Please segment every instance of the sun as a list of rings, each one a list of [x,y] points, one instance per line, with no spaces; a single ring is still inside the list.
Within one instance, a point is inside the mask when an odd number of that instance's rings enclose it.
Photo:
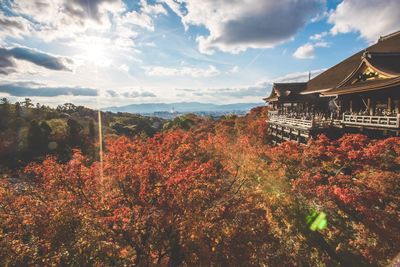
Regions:
[[[82,44],[81,45],[81,56],[84,61],[90,64],[101,67],[106,67],[110,65],[111,63],[111,58],[109,54],[110,49],[107,49],[107,45],[103,43],[98,40],[88,40],[88,41]]]

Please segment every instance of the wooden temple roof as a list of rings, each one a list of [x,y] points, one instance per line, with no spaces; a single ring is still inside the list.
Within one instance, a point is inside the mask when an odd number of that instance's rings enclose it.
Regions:
[[[300,94],[306,87],[307,83],[305,82],[298,82],[294,83],[273,83],[273,84],[270,95],[266,98],[262,99],[268,102],[282,101],[289,101],[294,99],[300,96]]]
[[[400,53],[393,52],[379,53],[373,53],[367,52],[365,55],[365,60],[372,66],[373,66],[379,70],[390,75],[399,75],[400,73]]]
[[[391,88],[396,87],[400,87],[400,76],[395,78],[381,79],[362,82],[352,85],[339,87],[322,93],[323,96],[333,96],[345,94],[358,93],[378,90]]]
[[[306,89],[300,93],[305,94],[322,93],[322,95],[329,96],[344,93],[360,92],[364,90],[371,90],[385,88],[390,84],[397,87],[397,83],[388,80],[384,81],[380,78],[391,79],[396,78],[400,73],[400,31],[380,38],[377,43],[353,55],[315,77],[308,82]],[[359,71],[365,71],[368,66],[368,75],[375,75],[376,71],[379,75],[368,77],[363,81],[351,84],[346,83],[352,78],[356,78],[365,74]]]
[[[379,90],[400,86],[400,53],[391,52],[377,53],[365,52],[359,66],[339,84],[336,87],[321,93],[324,96],[332,96],[344,94],[357,93],[368,91]]]

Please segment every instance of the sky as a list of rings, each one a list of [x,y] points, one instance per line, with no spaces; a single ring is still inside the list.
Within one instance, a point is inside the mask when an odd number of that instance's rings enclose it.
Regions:
[[[200,102],[221,104],[232,103],[261,102],[263,97],[267,96],[273,82],[306,81],[310,72],[312,77],[358,51],[376,42],[380,36],[400,30],[400,1],[394,0],[222,0],[0,0],[0,97],[6,97],[13,101],[20,101],[27,97],[36,102],[52,106],[69,102],[94,108],[125,105],[134,103],[177,102]]]

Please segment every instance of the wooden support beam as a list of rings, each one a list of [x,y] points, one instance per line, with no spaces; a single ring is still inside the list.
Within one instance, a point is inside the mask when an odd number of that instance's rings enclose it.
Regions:
[[[349,108],[350,112],[353,112],[353,102],[351,99],[349,102]]]
[[[400,97],[397,102],[397,113],[400,114]]]
[[[367,101],[367,110],[369,115],[372,115],[373,112],[372,111],[371,98],[368,98]]]
[[[387,108],[390,113],[392,110],[392,99],[389,95],[387,103]]]
[[[376,111],[375,113],[376,109],[376,101],[372,100],[371,99],[372,113],[371,115],[375,115]]]

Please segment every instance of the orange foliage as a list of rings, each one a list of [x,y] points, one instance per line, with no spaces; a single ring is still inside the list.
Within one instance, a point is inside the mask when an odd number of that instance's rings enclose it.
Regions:
[[[323,135],[304,146],[289,141],[272,148],[268,143],[266,108],[256,108],[243,118],[233,116],[217,120],[192,118],[196,125],[186,131],[174,128],[150,138],[119,138],[107,140],[103,163],[90,161],[77,150],[70,161],[63,165],[51,156],[39,164],[31,164],[25,170],[26,175],[20,180],[0,179],[0,264],[13,266],[42,265],[110,266],[117,265],[160,266],[336,266],[385,266],[400,249],[399,207],[400,151],[400,138],[372,140],[363,135],[346,135],[337,140],[330,140]],[[317,231],[311,231],[305,220],[312,211],[323,212],[327,215],[328,227]]]

